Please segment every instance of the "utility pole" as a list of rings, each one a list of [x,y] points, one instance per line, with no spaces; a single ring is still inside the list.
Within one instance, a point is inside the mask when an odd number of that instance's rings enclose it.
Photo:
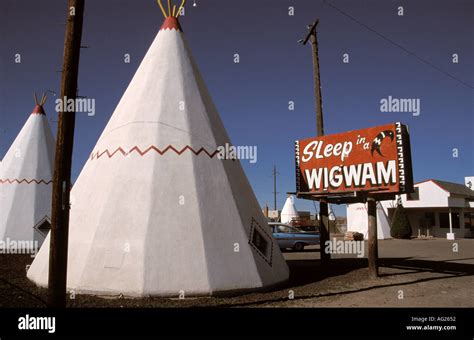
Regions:
[[[324,135],[324,127],[322,107],[321,85],[320,80],[320,73],[319,62],[318,45],[316,28],[320,20],[316,20],[314,23],[308,26],[309,31],[306,37],[298,41],[306,45],[310,40],[312,47],[313,72],[315,97],[316,115],[316,124],[317,136],[319,137]],[[329,264],[330,254],[325,252],[325,245],[329,238],[328,202],[324,199],[320,199],[320,249],[321,265],[325,266]]]
[[[274,203],[274,209],[276,212],[277,208],[277,199],[276,182],[276,175],[277,177],[276,165],[274,165],[273,172],[272,171],[273,177],[273,185]]]
[[[48,281],[48,302],[50,307],[61,308],[66,307],[66,296],[68,245],[71,174],[72,157],[75,122],[75,112],[66,112],[67,103],[63,102],[62,112],[58,112],[58,125],[54,166],[52,204],[52,215],[50,241],[49,274]],[[76,100],[77,92],[77,84],[82,33],[84,5],[84,0],[68,0],[67,16],[61,85],[61,95],[60,100],[71,99]]]

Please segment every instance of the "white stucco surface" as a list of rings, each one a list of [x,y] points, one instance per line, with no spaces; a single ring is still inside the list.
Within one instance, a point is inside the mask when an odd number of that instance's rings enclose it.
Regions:
[[[217,292],[261,288],[287,280],[289,273],[286,263],[276,243],[273,239],[254,193],[238,160],[220,160],[214,153],[217,147],[230,141],[219,115],[210,97],[182,33],[167,29],[159,32],[116,108],[84,167],[73,188],[70,227],[67,287],[79,293],[108,294],[123,294],[128,296],[175,295],[182,291],[187,295],[211,294]],[[28,271],[28,278],[42,286],[47,285],[49,242],[48,238]],[[267,243],[266,251],[259,251],[252,241],[255,232],[261,233]]]
[[[38,247],[43,242],[44,236],[34,227],[45,218],[50,218],[51,206],[51,197],[54,155],[54,139],[46,116],[42,114],[31,114],[4,157],[0,169],[0,239],[4,241],[38,241]]]

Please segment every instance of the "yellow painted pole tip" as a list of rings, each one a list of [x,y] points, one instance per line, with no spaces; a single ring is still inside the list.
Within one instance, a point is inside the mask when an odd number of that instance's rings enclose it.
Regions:
[[[164,15],[165,19],[169,16],[167,15],[163,5],[161,1],[162,0],[156,0],[158,5],[159,5],[160,8],[163,15]]]
[[[182,0],[182,2],[176,14],[176,18],[179,18],[180,15],[182,10],[186,3],[186,0]]]

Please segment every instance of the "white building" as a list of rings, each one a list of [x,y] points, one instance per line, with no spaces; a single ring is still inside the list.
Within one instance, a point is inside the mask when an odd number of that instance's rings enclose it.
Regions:
[[[450,231],[458,238],[474,237],[474,191],[461,184],[431,179],[415,184],[415,192],[411,194],[405,194],[400,196],[402,204],[407,211],[412,230],[413,236],[429,234],[438,237],[445,238]],[[381,201],[377,208],[378,239],[390,238],[390,223],[397,205],[396,201]],[[367,216],[365,204],[349,204],[347,208],[347,215],[348,231],[357,231],[363,233],[367,238]]]

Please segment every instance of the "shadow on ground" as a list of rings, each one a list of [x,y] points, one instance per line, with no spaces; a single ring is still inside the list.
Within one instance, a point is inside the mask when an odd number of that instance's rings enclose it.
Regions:
[[[368,262],[366,258],[357,259],[355,258],[348,258],[344,259],[331,259],[331,265],[325,270],[322,269],[319,260],[288,260],[287,262],[291,270],[289,285],[294,286],[304,285],[331,277],[344,275],[352,271],[368,267]],[[406,271],[401,273],[380,274],[381,277],[394,276],[420,272],[430,272],[460,276],[474,275],[474,265],[454,262],[469,259],[463,259],[440,261],[435,261],[415,259],[408,257],[402,258],[385,258],[379,259],[379,267],[382,268],[402,269]]]
[[[332,259],[329,267],[325,271],[320,265],[320,260],[287,260],[290,270],[290,278],[288,282],[281,286],[272,290],[240,295],[212,297],[187,298],[183,300],[154,297],[137,299],[115,298],[106,299],[94,296],[78,295],[73,299],[69,299],[68,307],[193,307],[197,306],[208,307],[239,307],[256,306],[277,304],[288,301],[288,290],[298,291],[298,295],[294,297],[295,301],[314,298],[345,295],[387,287],[412,285],[416,283],[441,280],[448,278],[470,276],[474,275],[474,264],[457,263],[452,260],[438,261],[415,259],[408,257],[384,258],[379,260],[380,272],[380,279],[368,280],[367,259],[350,258]],[[29,255],[0,255],[0,307],[46,307],[47,291],[37,287],[27,279],[25,267],[33,261]],[[401,280],[409,274],[414,274],[413,278]],[[417,277],[416,273],[423,273],[422,277]],[[330,287],[325,283],[330,279]]]

